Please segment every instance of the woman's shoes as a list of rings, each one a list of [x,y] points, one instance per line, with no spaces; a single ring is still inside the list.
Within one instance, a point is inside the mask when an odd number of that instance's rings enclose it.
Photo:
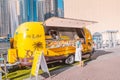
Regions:
[[[80,67],[84,67],[84,62],[82,61],[80,61]]]

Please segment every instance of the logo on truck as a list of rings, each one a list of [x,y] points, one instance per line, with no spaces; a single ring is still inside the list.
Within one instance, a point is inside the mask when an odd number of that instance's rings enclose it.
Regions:
[[[29,34],[25,36],[27,37],[25,38],[29,38],[36,39],[41,37],[41,35],[39,34]]]

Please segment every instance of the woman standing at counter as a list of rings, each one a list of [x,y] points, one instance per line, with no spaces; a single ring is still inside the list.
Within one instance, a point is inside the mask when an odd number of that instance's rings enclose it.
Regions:
[[[76,43],[76,48],[75,57],[75,61],[79,61],[81,67],[82,65],[83,67],[82,54],[82,45],[80,39],[81,38],[77,38]]]

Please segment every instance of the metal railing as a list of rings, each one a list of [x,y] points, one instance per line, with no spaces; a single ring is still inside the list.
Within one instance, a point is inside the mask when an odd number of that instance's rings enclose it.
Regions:
[[[0,52],[0,80],[2,80],[2,73],[6,74],[5,75],[5,79],[7,79],[7,71],[6,62],[6,58],[3,56],[7,53],[1,52]],[[7,50],[4,48],[0,48],[0,50]],[[1,65],[2,64],[4,64],[4,67],[2,66]]]

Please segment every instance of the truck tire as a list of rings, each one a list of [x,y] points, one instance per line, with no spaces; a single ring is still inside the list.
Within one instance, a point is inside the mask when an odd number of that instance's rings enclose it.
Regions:
[[[71,55],[67,57],[64,62],[66,63],[64,64],[70,64],[74,63],[75,59],[75,56],[73,55]]]
[[[89,59],[91,59],[92,53],[91,51],[89,54]]]
[[[95,48],[92,49],[92,55],[95,51]]]

